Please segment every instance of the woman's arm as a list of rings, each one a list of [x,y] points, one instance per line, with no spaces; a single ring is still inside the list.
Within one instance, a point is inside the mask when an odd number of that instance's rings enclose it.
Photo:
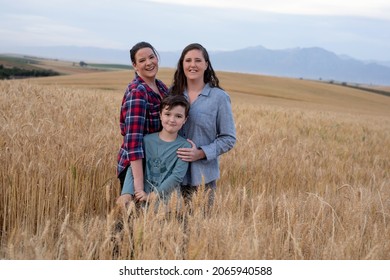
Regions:
[[[217,114],[215,119],[216,131],[216,137],[214,141],[208,145],[202,145],[198,148],[202,149],[206,156],[207,160],[212,160],[217,158],[222,154],[227,152],[232,149],[236,142],[236,132],[232,109],[231,104],[230,98],[226,93],[223,95],[221,95],[216,105]]]
[[[143,180],[144,176],[143,165],[144,152],[143,147],[143,140],[145,121],[146,118],[147,102],[145,98],[146,93],[138,88],[132,89],[126,100],[127,111],[125,117],[125,147],[128,152],[128,157],[130,161],[130,167],[132,171],[134,183],[134,195],[137,200],[142,200],[146,197],[146,193],[144,191],[144,184]]]
[[[124,121],[124,133],[125,131],[124,140],[124,148],[128,153],[128,157],[131,162],[140,159],[144,158],[143,143],[143,135],[145,134],[144,130],[146,118],[147,104],[146,97],[146,93],[141,90],[137,88],[138,89],[133,89],[126,99],[125,103],[127,108]]]
[[[178,150],[178,157],[185,161],[191,162],[203,159],[212,160],[216,159],[217,157],[233,148],[236,141],[236,132],[234,120],[229,96],[225,93],[221,95],[215,105],[215,118],[212,122],[215,127],[215,136],[209,136],[212,137],[216,137],[209,144],[197,146],[190,140],[188,140],[192,146],[191,148],[182,148]]]

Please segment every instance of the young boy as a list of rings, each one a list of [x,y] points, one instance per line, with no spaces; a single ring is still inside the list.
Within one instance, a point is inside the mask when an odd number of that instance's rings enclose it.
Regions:
[[[177,134],[187,119],[190,107],[189,103],[184,96],[174,95],[169,95],[162,100],[160,110],[160,117],[163,129],[159,132],[150,134],[144,136],[144,149],[145,153],[144,164],[144,182],[140,184],[135,184],[132,173],[131,166],[127,171],[121,195],[116,202],[120,205],[126,205],[130,200],[142,201],[146,201],[155,197],[165,200],[169,198],[170,194],[180,185],[188,169],[188,163],[178,158],[177,153],[177,148],[190,148],[191,144],[185,139]]]

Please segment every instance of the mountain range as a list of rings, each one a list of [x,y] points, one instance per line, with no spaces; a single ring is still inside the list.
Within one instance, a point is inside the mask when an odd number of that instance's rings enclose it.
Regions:
[[[254,47],[236,51],[216,53],[213,57],[213,63],[217,69],[221,69],[231,71],[260,73],[275,76],[281,76],[320,80],[332,80],[340,82],[372,84],[390,85],[390,67],[376,63],[369,63],[361,61],[345,56],[341,56],[321,48],[316,47],[310,48],[299,48],[279,50],[271,50],[261,47]]]
[[[210,51],[210,55],[214,70],[261,74],[266,75],[298,78],[361,84],[386,85],[390,85],[390,62],[370,62],[359,60],[343,55],[339,55],[319,47],[272,50],[261,46],[257,46],[231,51]],[[129,51],[88,47],[77,47],[65,46],[63,47],[37,47],[26,50],[15,50],[16,53],[64,60],[107,63],[130,64]],[[165,67],[176,67],[181,51],[159,51],[160,59],[160,66]]]

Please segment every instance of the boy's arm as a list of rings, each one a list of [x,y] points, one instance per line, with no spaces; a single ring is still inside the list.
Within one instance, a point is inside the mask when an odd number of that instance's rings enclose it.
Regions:
[[[143,170],[142,159],[138,159],[136,160],[131,162],[130,168],[132,169],[132,172],[134,180],[134,190],[135,192],[144,191],[143,180],[144,175],[143,174]]]
[[[167,195],[173,191],[173,189],[181,183],[187,171],[189,165],[188,162],[186,162],[180,159],[179,158],[173,168],[172,173],[163,181],[159,187],[158,191],[158,195],[163,196]]]
[[[143,201],[147,199],[147,195],[144,190],[144,179],[143,164],[142,159],[138,159],[134,161],[132,161],[130,166],[132,169],[133,176],[134,180],[134,194],[137,200]]]

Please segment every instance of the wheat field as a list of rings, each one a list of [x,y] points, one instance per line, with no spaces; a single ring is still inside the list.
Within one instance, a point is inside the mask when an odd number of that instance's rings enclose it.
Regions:
[[[127,71],[18,81],[0,81],[0,259],[51,260],[165,259],[206,260],[243,259],[293,260],[390,259],[390,98],[321,83],[233,73],[220,73],[222,86],[231,94],[238,138],[236,146],[221,158],[221,175],[214,205],[211,210],[206,209],[203,193],[199,192],[193,199],[190,213],[185,206],[177,207],[181,197],[173,197],[169,205],[157,210],[136,210],[133,204],[126,213],[115,207],[115,200],[119,193],[119,183],[115,174],[117,153],[122,140],[119,130],[119,109],[124,89],[131,76]],[[172,71],[161,71],[162,79],[169,85]],[[123,224],[123,230],[117,231],[118,221]]]

